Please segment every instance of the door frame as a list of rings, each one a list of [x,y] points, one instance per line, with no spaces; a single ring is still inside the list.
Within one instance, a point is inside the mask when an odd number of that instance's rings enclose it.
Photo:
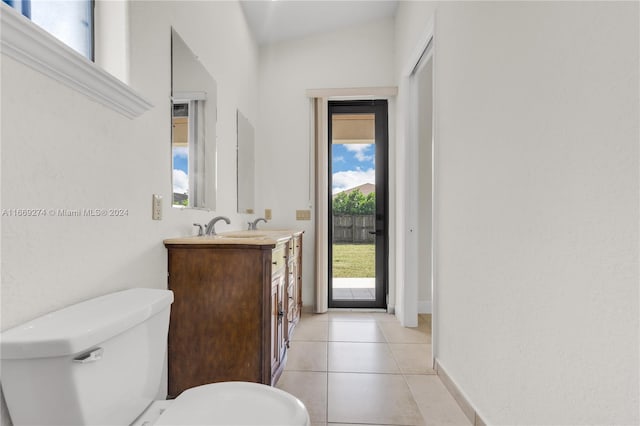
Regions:
[[[396,125],[395,118],[396,98],[398,94],[398,87],[365,87],[361,88],[319,88],[306,90],[306,95],[309,100],[309,142],[310,164],[309,174],[310,196],[309,205],[313,207],[314,229],[314,292],[313,313],[324,313],[328,311],[328,263],[327,259],[328,233],[327,214],[328,210],[327,201],[329,189],[327,175],[327,109],[329,100],[376,99],[386,99],[389,103],[390,181],[390,187],[395,188],[395,155],[396,145],[395,141]],[[395,239],[389,241],[389,250],[390,254],[389,265],[389,292],[388,313],[395,313],[396,305],[396,243]],[[390,235],[395,235],[396,217],[395,209],[389,212],[390,227],[389,231]],[[389,194],[391,206],[395,204],[395,191]]]
[[[328,231],[328,304],[329,308],[359,308],[386,309],[388,305],[389,275],[389,146],[389,106],[387,100],[330,100],[328,104],[327,123],[328,150],[327,155],[327,176],[329,189],[327,204],[329,208],[327,213]],[[332,186],[332,113],[373,113],[375,117],[375,150],[376,222],[376,232],[382,227],[382,242],[376,237],[375,244],[375,271],[376,275],[375,294],[375,300],[332,300],[332,268],[333,252],[332,248],[333,234],[333,217],[331,208],[333,199]]]
[[[432,134],[431,179],[431,223],[425,225],[431,226],[431,272],[430,276],[432,307],[432,340],[431,363],[436,359],[439,347],[438,320],[438,294],[437,290],[438,278],[437,272],[438,222],[437,184],[438,180],[438,152],[437,102],[436,79],[437,81],[435,26],[436,18],[435,13],[425,27],[424,31],[403,69],[400,84],[406,89],[402,91],[403,97],[401,101],[406,112],[403,128],[405,136],[406,158],[411,160],[418,151],[418,123],[415,73],[423,64],[431,59],[433,68],[431,85],[432,95]],[[418,285],[416,280],[411,278],[417,278],[417,268],[409,262],[399,266],[402,270],[398,279],[398,318],[404,327],[417,327],[418,301]],[[399,251],[417,249],[415,238],[411,231],[419,226],[417,197],[419,188],[416,186],[399,209],[404,209],[403,218],[399,217],[398,221],[404,221],[404,229],[397,229],[401,239]],[[408,181],[417,176],[415,165],[409,161],[405,176]]]

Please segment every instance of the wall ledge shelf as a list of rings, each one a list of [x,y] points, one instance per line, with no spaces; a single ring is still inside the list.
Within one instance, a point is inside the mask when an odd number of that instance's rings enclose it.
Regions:
[[[0,11],[1,45],[2,54],[12,58],[62,83],[119,113],[131,119],[136,118],[154,106],[130,87],[101,68],[20,14],[2,1]]]

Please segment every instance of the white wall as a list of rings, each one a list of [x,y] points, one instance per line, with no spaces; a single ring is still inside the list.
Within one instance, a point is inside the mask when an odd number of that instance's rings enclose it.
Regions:
[[[257,107],[257,47],[252,40],[239,4],[235,2],[133,2],[129,9],[131,40],[130,80],[132,86],[156,106],[138,119],[130,120],[37,72],[4,56],[2,60],[2,208],[122,208],[128,210],[128,216],[111,218],[69,217],[2,218],[2,329],[6,329],[48,312],[88,298],[131,287],[167,288],[167,262],[163,239],[192,233],[192,222],[206,222],[216,214],[229,215],[233,225],[218,224],[220,229],[240,229],[247,217],[235,214],[235,156],[236,108],[240,107],[248,118],[255,120]],[[218,82],[218,195],[216,212],[171,209],[170,96],[170,25],[175,26]],[[163,195],[163,221],[151,220],[151,196],[154,192]],[[2,424],[10,424],[3,409]]]
[[[436,229],[435,356],[488,424],[639,424],[638,402],[639,350],[638,257],[639,177],[638,173],[639,3],[554,2],[536,3],[505,2],[477,3],[438,4],[435,17],[436,199]],[[396,40],[408,53],[431,17],[434,4],[403,2],[397,15]],[[398,48],[399,68],[408,54]]]
[[[260,48],[259,77],[259,100],[258,123],[256,127],[256,149],[257,213],[262,213],[264,208],[271,208],[273,212],[272,226],[305,229],[304,273],[303,282],[303,303],[307,306],[314,306],[314,221],[295,221],[295,209],[311,209],[309,189],[310,169],[309,157],[310,141],[309,101],[305,94],[306,89],[387,86],[394,86],[393,53],[394,28],[392,19],[385,19],[344,30],[265,46]],[[390,137],[390,151],[393,146],[393,133]],[[390,114],[390,126],[393,125],[393,114]]]

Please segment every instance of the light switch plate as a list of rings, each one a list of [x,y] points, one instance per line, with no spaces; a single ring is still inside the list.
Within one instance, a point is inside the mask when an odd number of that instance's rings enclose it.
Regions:
[[[162,196],[158,194],[153,194],[152,199],[152,219],[155,220],[161,220],[162,218]]]
[[[296,220],[311,220],[311,211],[309,210],[296,210]]]
[[[265,219],[270,220],[272,219],[272,210],[270,209],[265,209],[264,214]]]

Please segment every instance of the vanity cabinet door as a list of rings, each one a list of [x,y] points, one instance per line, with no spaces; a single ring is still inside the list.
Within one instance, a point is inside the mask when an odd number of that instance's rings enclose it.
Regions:
[[[295,260],[289,263],[287,282],[287,292],[286,296],[287,312],[287,323],[288,323],[286,340],[288,342],[299,317],[297,302],[297,266]]]
[[[302,313],[302,262],[303,246],[302,233],[294,237],[292,241],[295,256],[294,259],[294,274],[296,291],[295,292],[295,300],[294,300],[296,307],[294,321],[297,323]]]
[[[282,317],[280,315],[280,309],[282,297],[282,292],[281,277],[279,276],[272,282],[271,297],[271,308],[272,312],[271,317],[271,369],[272,373],[277,370],[281,360],[281,349],[283,337]]]
[[[286,353],[286,333],[288,334],[287,317],[285,295],[287,283],[287,245],[283,244],[275,248],[272,255],[272,271],[271,302],[271,361],[272,383],[276,382],[282,372],[284,365]]]

